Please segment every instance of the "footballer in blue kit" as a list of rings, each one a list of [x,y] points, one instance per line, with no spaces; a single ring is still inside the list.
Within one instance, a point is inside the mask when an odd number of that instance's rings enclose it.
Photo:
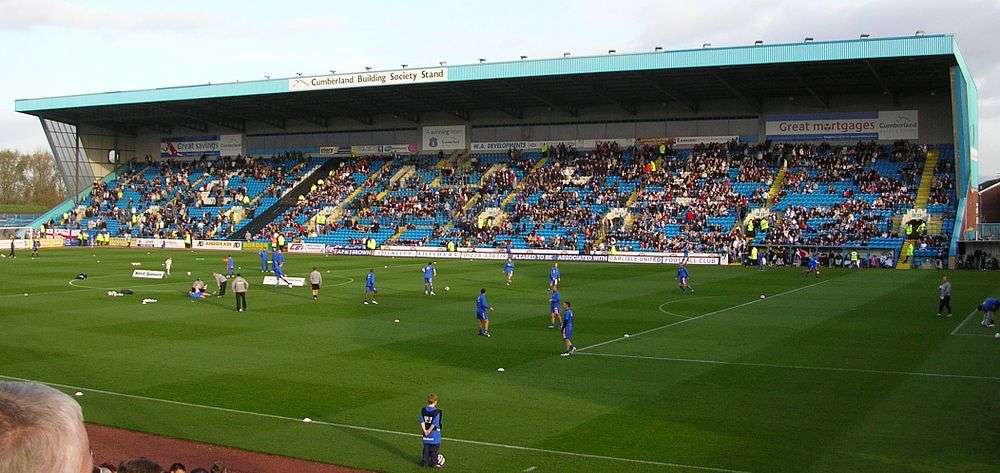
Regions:
[[[443,464],[443,457],[439,453],[439,449],[441,444],[442,412],[437,406],[438,398],[434,393],[428,395],[427,400],[427,405],[421,409],[420,418],[420,428],[423,447],[421,462],[421,466],[425,467],[440,468]]]
[[[678,285],[682,292],[694,292],[694,290],[689,284],[689,275],[687,267],[685,263],[681,263],[678,267],[676,276],[678,283]]]
[[[261,272],[268,272],[268,255],[266,249],[260,249],[258,254],[260,261],[260,268]]]
[[[292,287],[292,283],[285,277],[283,270],[284,256],[279,250],[274,250],[272,257],[272,268],[275,278],[275,288],[283,281],[290,288]]]
[[[559,292],[560,291],[556,290],[551,293],[550,298],[550,322],[547,327],[551,329],[556,328],[557,325],[560,319],[560,313],[561,297]]]
[[[570,356],[576,352],[576,348],[572,341],[573,336],[574,314],[569,301],[563,303],[565,308],[562,312],[562,323],[561,327],[562,331],[562,337],[566,351],[561,356]]]
[[[508,256],[505,263],[504,268],[504,272],[507,279],[506,283],[509,287],[512,283],[512,279],[514,271],[514,264],[511,257]]]
[[[370,269],[366,277],[363,304],[368,305],[369,303],[377,305],[376,297],[377,293],[376,284],[376,277],[373,269]]]
[[[227,255],[226,260],[226,273],[228,278],[232,278],[235,272],[235,263],[233,258],[231,255]]]
[[[436,268],[432,262],[428,262],[428,263],[423,269],[424,287],[424,291],[425,295],[435,295],[433,284],[433,279],[436,274]]]
[[[476,301],[476,317],[479,323],[479,331],[478,335],[486,337],[490,337],[491,333],[489,329],[490,320],[489,319],[488,312],[494,310],[494,308],[488,304],[486,296],[486,288],[481,288],[480,293]]]
[[[807,277],[810,273],[814,273],[816,277],[819,277],[820,272],[819,269],[819,264],[818,260],[815,255],[809,254],[807,258],[807,270],[803,273]]]
[[[558,262],[554,262],[550,270],[549,286],[549,290],[552,291],[557,290],[560,282],[561,273],[558,266]]]
[[[977,309],[982,312],[984,317],[981,323],[982,327],[994,327],[995,325],[994,317],[998,309],[1000,309],[1000,300],[989,296]]]

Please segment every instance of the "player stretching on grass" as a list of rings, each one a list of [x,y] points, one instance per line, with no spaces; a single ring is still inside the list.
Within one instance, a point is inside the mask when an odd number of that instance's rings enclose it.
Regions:
[[[506,275],[507,280],[506,281],[506,285],[510,286],[512,283],[512,279],[514,271],[514,264],[511,257],[508,256],[505,263],[504,268],[504,272]]]
[[[550,274],[549,291],[553,291],[557,290],[559,285],[561,274],[557,262],[554,262],[550,270]]]
[[[476,301],[476,316],[479,323],[479,331],[478,335],[486,337],[492,337],[489,329],[490,321],[487,313],[494,310],[494,308],[488,304],[486,296],[486,288],[481,288],[480,294]]]
[[[994,316],[998,308],[1000,308],[1000,301],[993,297],[989,297],[978,307],[979,311],[983,312],[984,320],[980,323],[984,327],[994,327],[995,323],[994,320]]]
[[[677,274],[678,286],[682,292],[689,292],[693,293],[694,289],[689,285],[689,274],[685,263],[681,263],[678,267]]]
[[[820,272],[818,259],[812,254],[808,254],[807,259],[807,270],[803,272],[803,276],[807,276],[811,273],[814,273],[816,277],[819,277]]]
[[[370,269],[366,277],[364,298],[363,303],[367,306],[369,303],[377,305],[376,296],[377,292],[376,285],[376,279],[374,269]]]
[[[424,291],[425,295],[435,295],[433,284],[433,278],[436,274],[436,268],[432,262],[428,262],[428,263],[423,269],[424,287]]]
[[[562,314],[562,336],[566,350],[561,356],[570,356],[576,352],[576,348],[572,341],[573,333],[574,314],[571,308],[571,303],[567,301],[563,303],[565,307]]]
[[[550,300],[550,322],[547,328],[551,329],[555,329],[560,319],[560,301],[561,297],[559,292],[560,291],[556,290],[551,293]]]

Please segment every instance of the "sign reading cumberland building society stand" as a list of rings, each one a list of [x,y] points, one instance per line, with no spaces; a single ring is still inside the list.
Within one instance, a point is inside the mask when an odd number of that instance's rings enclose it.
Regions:
[[[859,112],[820,114],[767,116],[766,133],[768,139],[775,141],[820,140],[888,140],[917,139],[919,130],[918,111],[914,110],[897,111]]]
[[[365,72],[294,78],[288,80],[289,92],[329,89],[339,89],[423,83],[448,81],[448,68],[439,68],[412,69],[372,72]]]

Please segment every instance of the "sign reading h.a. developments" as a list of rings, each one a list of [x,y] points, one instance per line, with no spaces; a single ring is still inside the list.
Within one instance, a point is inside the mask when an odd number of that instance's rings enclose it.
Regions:
[[[339,89],[423,83],[447,81],[448,77],[447,67],[438,68],[406,69],[387,71],[340,74],[296,78],[288,79],[288,87],[291,92],[328,89]]]
[[[818,114],[767,116],[766,133],[768,139],[776,141],[817,140],[883,140],[918,139],[919,130],[918,111],[914,110],[897,111],[861,112]]]

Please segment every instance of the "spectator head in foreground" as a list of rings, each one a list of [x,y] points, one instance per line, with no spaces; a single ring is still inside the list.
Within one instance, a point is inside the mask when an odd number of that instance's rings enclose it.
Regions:
[[[174,465],[173,463],[168,471],[168,473],[186,473],[186,466],[180,463],[174,463]]]
[[[35,473],[91,473],[93,468],[88,436],[84,426],[81,408],[71,397],[48,386],[36,383],[8,382],[0,382],[0,472]]]
[[[164,473],[164,469],[160,465],[153,461],[145,458],[139,458],[121,462],[116,473]]]

